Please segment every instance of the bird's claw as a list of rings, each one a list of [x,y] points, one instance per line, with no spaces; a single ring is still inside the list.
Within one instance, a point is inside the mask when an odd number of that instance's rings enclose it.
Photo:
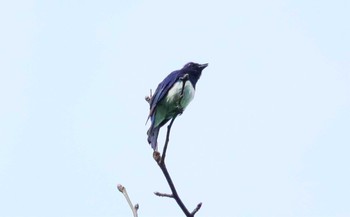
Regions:
[[[180,80],[185,81],[189,79],[189,74],[186,74],[182,77],[180,77]]]

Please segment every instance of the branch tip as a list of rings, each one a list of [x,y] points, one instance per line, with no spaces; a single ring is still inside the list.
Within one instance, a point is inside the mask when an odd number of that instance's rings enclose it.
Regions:
[[[117,186],[118,190],[122,193],[125,191],[125,187],[123,185],[119,184]]]
[[[123,194],[129,205],[132,211],[134,217],[137,217],[138,216],[137,211],[139,207],[139,206],[137,203],[134,207],[127,192],[125,187],[123,185],[119,184],[118,183],[117,187],[119,191]]]
[[[165,197],[174,198],[174,195],[172,194],[162,193],[158,192],[154,192],[155,195],[161,197]]]
[[[201,201],[197,206],[192,212],[191,215],[193,216],[198,212],[202,205]]]
[[[150,89],[150,95],[149,96],[145,96],[146,103],[147,101],[149,104],[152,98],[152,89]]]

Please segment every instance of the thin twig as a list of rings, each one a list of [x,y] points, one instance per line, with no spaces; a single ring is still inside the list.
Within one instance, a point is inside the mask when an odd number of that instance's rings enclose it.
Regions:
[[[129,197],[125,187],[123,185],[119,184],[118,185],[117,187],[119,191],[123,194],[127,201],[133,213],[133,215],[134,217],[138,217],[138,213],[137,212],[139,208],[139,205],[137,204],[135,204],[135,207],[132,203]]]
[[[195,209],[190,213],[180,198],[178,194],[174,184],[166,167],[165,163],[165,159],[170,136],[171,128],[175,119],[176,119],[177,115],[182,113],[182,109],[179,109],[178,113],[172,118],[168,126],[167,125],[167,130],[165,142],[162,156],[158,151],[154,151],[153,156],[158,165],[162,171],[166,179],[171,190],[172,194],[167,194],[163,193],[155,192],[155,195],[165,197],[174,198],[177,203],[187,217],[194,217],[194,215],[198,212],[202,205],[202,203],[199,203]],[[188,79],[189,79],[189,75],[185,74],[184,76],[179,79],[183,81],[182,88],[179,99],[179,108],[181,108],[181,102],[183,98],[184,94],[185,84]],[[146,101],[151,101],[146,98]],[[148,99],[152,98],[150,96]]]
[[[171,194],[156,192],[154,192],[155,195],[161,197],[166,197],[173,198],[175,197]]]
[[[169,141],[169,139],[171,128],[177,116],[177,115],[182,113],[182,111],[181,111],[175,115],[171,120],[168,126],[167,127],[167,131],[165,143],[163,150],[163,153],[161,159],[160,164],[164,164],[167,150],[168,145]],[[182,77],[180,77],[180,80],[184,81],[183,82],[181,91],[179,101],[179,108],[184,95],[184,90],[186,81],[188,81],[190,75],[186,74]]]
[[[165,163],[161,164],[158,164],[162,171],[167,181],[172,193],[173,197],[179,206],[187,217],[191,217],[193,216],[188,210],[180,198],[175,187],[168,171],[166,167]]]
[[[145,96],[145,100],[150,104],[150,102],[152,98],[152,89],[150,89],[150,95],[149,96]]]
[[[165,163],[165,159],[168,145],[169,141],[170,133],[172,125],[177,116],[177,115],[173,118],[172,118],[168,126],[167,127],[167,131],[165,143],[163,150],[163,153],[161,157],[161,162],[160,160],[159,164],[163,164]]]
[[[202,203],[199,203],[195,209],[190,213],[182,201],[178,194],[174,184],[166,167],[165,162],[166,149],[169,142],[170,133],[172,124],[175,118],[173,118],[167,128],[167,131],[165,143],[163,151],[163,156],[160,156],[159,152],[154,152],[153,156],[156,161],[158,165],[161,169],[166,179],[171,190],[172,194],[155,194],[158,196],[164,196],[174,198],[177,203],[187,217],[194,217],[194,216],[198,211],[201,207]]]
[[[202,203],[199,203],[196,208],[192,211],[191,216],[193,216],[198,212],[202,205]]]

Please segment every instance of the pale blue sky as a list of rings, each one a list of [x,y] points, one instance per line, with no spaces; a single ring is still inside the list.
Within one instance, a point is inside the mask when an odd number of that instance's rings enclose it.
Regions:
[[[205,217],[219,216],[286,217],[335,217],[350,216],[350,65],[350,3],[346,1],[172,1],[58,1],[0,1],[0,207],[0,216],[97,216],[133,216],[124,198],[116,189],[118,183],[125,185],[133,201],[140,204],[139,216],[183,216],[174,200],[153,196],[154,191],[169,192],[165,179],[152,158],[152,151],[146,140],[148,106],[143,97],[169,73],[190,61],[209,64],[198,83],[196,97],[184,113],[174,124],[167,159],[168,168],[186,205],[191,209],[200,201],[204,205],[197,215]]]

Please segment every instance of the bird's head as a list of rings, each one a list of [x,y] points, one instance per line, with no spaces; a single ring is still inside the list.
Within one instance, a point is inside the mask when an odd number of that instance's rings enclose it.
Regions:
[[[196,63],[192,62],[190,62],[186,64],[183,68],[183,70],[190,71],[195,71],[200,72],[209,65],[207,64],[209,63],[201,64]]]
[[[195,88],[195,86],[201,75],[202,70],[208,66],[208,63],[203,64],[193,63],[195,62],[190,62],[186,64],[181,70],[183,74],[187,74],[189,75],[189,79],[193,85]]]

